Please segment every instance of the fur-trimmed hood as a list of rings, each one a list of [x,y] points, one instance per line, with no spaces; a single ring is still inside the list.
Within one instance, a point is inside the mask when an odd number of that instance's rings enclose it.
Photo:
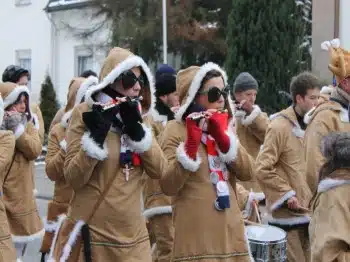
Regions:
[[[141,57],[134,55],[131,51],[118,47],[114,47],[109,53],[103,64],[99,77],[100,83],[92,87],[88,91],[86,95],[86,101],[91,108],[95,102],[92,96],[102,90],[115,81],[117,77],[121,75],[122,73],[135,67],[140,67],[144,73],[147,78],[148,83],[143,90],[142,88],[140,95],[143,96],[143,100],[141,102],[143,113],[144,115],[153,110],[156,99],[155,98],[155,88],[154,79],[150,69]]]
[[[10,82],[6,82],[4,83],[0,83],[0,92],[3,99],[3,106],[4,110],[9,106],[16,102],[16,101],[21,93],[25,93],[27,96],[28,101],[27,102],[27,110],[30,115],[31,119],[33,116],[33,112],[32,114],[29,104],[30,106],[30,92],[28,88],[26,86],[22,85],[18,85],[14,83]]]
[[[212,70],[215,70],[221,73],[222,77],[223,77],[225,86],[227,85],[227,75],[225,71],[216,64],[211,62],[209,62],[200,67],[196,66],[191,66],[185,69],[178,72],[176,79],[176,88],[178,93],[181,106],[175,115],[175,119],[178,121],[182,121],[182,118],[186,111],[193,101],[199,89],[200,89],[201,83],[206,74]],[[225,108],[228,109],[231,118],[234,114],[234,106],[232,101],[229,94],[225,102],[226,103]]]
[[[327,85],[329,86],[323,86],[321,89],[320,94],[325,94],[330,96],[332,92],[335,88],[331,85]]]
[[[67,128],[72,112],[75,106],[79,105],[84,97],[88,89],[93,86],[98,84],[98,78],[93,76],[91,76],[87,78],[77,77],[79,78],[73,78],[70,83],[67,98],[67,103],[64,109],[64,114],[62,117],[61,121],[61,125],[66,128]]]
[[[272,121],[277,118],[280,117],[282,117],[286,119],[293,125],[292,132],[294,135],[300,138],[304,137],[305,133],[305,132],[300,126],[297,119],[296,114],[293,108],[293,106],[291,106],[287,108],[278,113],[276,113],[270,116],[270,120]]]

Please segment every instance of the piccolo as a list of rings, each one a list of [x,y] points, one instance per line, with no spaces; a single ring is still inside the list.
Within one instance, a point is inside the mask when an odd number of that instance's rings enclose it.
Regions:
[[[103,107],[103,111],[105,111],[112,108],[121,105],[119,104],[123,102],[121,102],[116,100],[112,100],[114,101],[108,104]],[[141,95],[140,97],[134,98],[129,101],[133,102],[138,101],[142,101],[143,99],[143,98]]]
[[[199,112],[198,114],[190,117],[191,120],[198,120],[206,117],[206,112]],[[228,111],[225,109],[221,110],[217,110],[217,112],[222,113],[224,113]]]

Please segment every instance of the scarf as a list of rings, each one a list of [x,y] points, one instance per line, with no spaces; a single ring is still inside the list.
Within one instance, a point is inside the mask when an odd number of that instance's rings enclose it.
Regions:
[[[167,117],[167,121],[173,120],[174,118],[174,112],[162,101],[158,98],[157,99],[155,105],[155,109],[159,114],[160,115],[165,116]]]
[[[230,208],[230,196],[229,187],[228,183],[229,173],[225,164],[221,160],[218,153],[215,140],[209,135],[203,132],[201,141],[206,147],[208,156],[210,179],[213,184],[215,188],[217,197],[214,203],[215,207],[218,211],[222,211],[226,209],[226,208]]]
[[[123,123],[119,114],[117,114],[115,120],[113,122],[112,131],[116,132],[121,134],[120,139],[120,165],[122,166],[122,170],[125,176],[125,180],[128,181],[129,179],[130,172],[133,168],[141,165],[141,160],[140,155],[132,151],[130,148],[127,135],[122,133],[121,130],[123,130]],[[115,91],[108,89],[106,89],[110,92],[102,92],[97,95],[98,100],[102,103],[108,103],[115,102],[111,95],[113,94],[114,97],[121,97],[121,95]],[[138,103],[140,112],[142,112],[142,108],[140,103]]]
[[[336,87],[333,91],[331,95],[330,100],[337,102],[345,109],[348,110],[348,109],[350,102],[350,95],[348,94],[342,89],[340,87]]]

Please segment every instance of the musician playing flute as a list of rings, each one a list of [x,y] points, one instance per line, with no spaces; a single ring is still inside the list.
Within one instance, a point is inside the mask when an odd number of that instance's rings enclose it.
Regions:
[[[311,248],[311,262],[326,261],[350,261],[350,254],[349,250],[350,242],[349,206],[350,198],[348,198],[350,190],[350,132],[333,132],[322,139],[321,150],[322,154],[325,158],[325,162],[320,171],[317,192],[312,202],[311,206],[313,213],[309,228],[310,232]]]
[[[144,172],[153,178],[159,178],[166,165],[166,161],[160,148],[152,135],[152,130],[143,120],[145,115],[151,110],[155,103],[153,78],[149,68],[143,59],[124,49],[116,47],[111,50],[104,62],[100,75],[100,83],[90,88],[85,97],[85,102],[74,108],[67,134],[67,151],[65,161],[64,172],[67,183],[73,188],[74,192],[66,219],[59,230],[54,255],[55,261],[100,261],[151,262],[151,254],[149,238],[144,217],[141,213],[141,177]]]
[[[305,175],[305,171],[306,166],[303,148],[303,138],[306,126],[303,120],[305,113],[309,111],[312,107],[316,105],[319,94],[319,81],[315,76],[307,72],[304,72],[293,78],[290,85],[290,92],[293,98],[293,105],[282,111],[274,115],[268,127],[263,147],[257,158],[257,168],[256,172],[258,181],[266,197],[266,201],[269,214],[268,220],[269,224],[279,227],[287,232],[287,257],[289,262],[309,262],[309,251],[308,226],[310,219],[309,213],[306,209],[311,198],[311,192],[308,186]]]
[[[254,168],[254,160],[240,144],[229,122],[233,118],[234,112],[232,101],[228,95],[227,80],[226,73],[216,64],[210,62],[200,67],[192,66],[178,72],[176,83],[181,106],[175,115],[176,121],[169,121],[159,142],[168,160],[168,164],[162,175],[160,183],[163,193],[173,197],[173,217],[175,232],[172,261],[197,261],[204,260],[213,262],[218,261],[251,261],[247,241],[244,230],[244,222],[238,204],[235,192],[236,186],[236,177],[243,181],[251,178]]]

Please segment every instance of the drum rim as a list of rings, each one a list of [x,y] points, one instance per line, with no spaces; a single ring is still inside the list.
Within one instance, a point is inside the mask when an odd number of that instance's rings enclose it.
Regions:
[[[278,227],[270,225],[262,224],[258,226],[256,225],[251,225],[245,226],[245,230],[247,235],[248,240],[257,242],[258,243],[269,243],[273,244],[282,242],[283,241],[287,241],[287,232],[284,230]],[[248,231],[247,233],[247,228],[251,228],[255,227],[263,227],[267,228],[271,227],[277,229],[281,232],[284,233],[284,237],[278,240],[268,241],[257,240],[249,238]]]

